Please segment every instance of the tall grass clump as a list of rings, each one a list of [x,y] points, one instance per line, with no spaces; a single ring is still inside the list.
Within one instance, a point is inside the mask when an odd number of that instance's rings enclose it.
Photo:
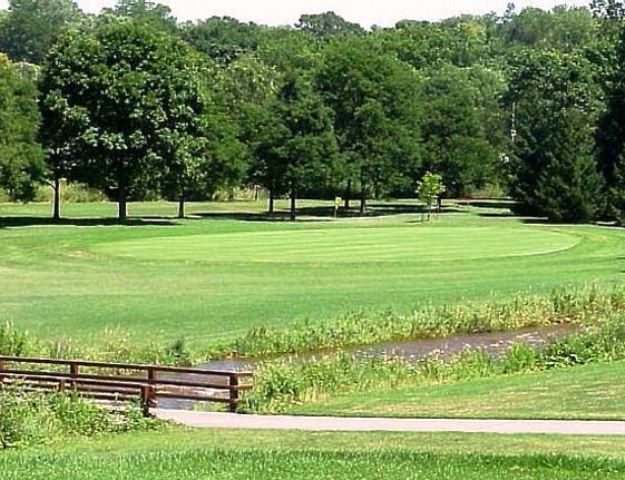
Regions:
[[[542,348],[534,348],[524,343],[515,344],[500,356],[494,356],[481,349],[474,350],[468,349],[461,353],[450,357],[435,355],[416,361],[398,357],[368,357],[346,354],[331,354],[305,359],[268,361],[260,364],[255,373],[255,390],[245,398],[247,411],[264,412],[284,412],[294,405],[318,401],[330,396],[346,392],[382,390],[402,386],[441,383],[503,375],[546,370],[591,363],[625,360],[625,316],[617,316],[606,322],[586,328],[582,331],[552,341]]]
[[[0,391],[0,449],[5,449],[52,443],[71,436],[93,437],[98,435],[134,431],[156,430],[161,425],[158,421],[144,417],[139,406],[132,406],[119,410],[108,409],[87,401],[74,394],[27,392],[18,384],[11,384],[3,387]]]
[[[155,342],[142,343],[127,331],[118,328],[106,330],[102,336],[102,340],[95,343],[82,342],[69,338],[43,340],[17,328],[11,322],[0,326],[0,355],[7,356],[27,356],[60,359],[80,359],[90,361],[99,361],[113,363],[143,363],[180,366],[189,366],[196,362],[204,359],[198,351],[191,350],[183,337],[168,343],[162,344]]]
[[[259,358],[301,353],[306,352],[339,350],[345,348],[389,342],[448,337],[452,335],[517,330],[525,328],[566,324],[591,325],[615,315],[625,314],[625,288],[620,286],[603,287],[594,285],[581,288],[562,288],[554,290],[547,296],[519,294],[509,300],[501,302],[479,303],[474,302],[448,306],[428,306],[404,313],[389,310],[380,312],[370,311],[353,312],[323,321],[285,328],[258,327],[250,330],[248,334],[233,342],[229,352],[212,351],[212,355],[227,354],[242,358]]]
[[[33,348],[33,340],[30,339],[27,333],[17,330],[11,322],[4,325],[0,325],[0,355],[11,356],[23,356],[28,355]]]

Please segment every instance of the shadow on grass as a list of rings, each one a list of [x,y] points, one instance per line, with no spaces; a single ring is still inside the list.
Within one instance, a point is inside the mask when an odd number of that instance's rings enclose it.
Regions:
[[[370,204],[365,214],[361,215],[358,207],[356,206],[347,210],[341,208],[338,218],[372,218],[405,214],[424,214],[427,210],[425,207],[416,205],[396,204]],[[249,222],[285,222],[290,221],[289,211],[284,210],[280,210],[272,214],[265,212],[254,213],[218,212],[206,212],[194,213],[193,217],[205,219],[210,218],[235,220]],[[304,206],[297,209],[298,222],[316,222],[336,218],[333,206],[320,206],[308,207]],[[458,213],[463,210],[453,207],[444,207],[442,213]]]
[[[7,228],[41,226],[67,226],[84,227],[107,226],[131,226],[135,227],[146,226],[175,226],[177,223],[168,218],[160,217],[131,217],[126,221],[120,223],[117,218],[63,218],[57,221],[50,218],[26,216],[11,216],[9,217],[0,217],[0,229]]]
[[[502,212],[484,212],[476,214],[480,217],[487,218],[520,218],[519,216],[510,211],[504,211]]]

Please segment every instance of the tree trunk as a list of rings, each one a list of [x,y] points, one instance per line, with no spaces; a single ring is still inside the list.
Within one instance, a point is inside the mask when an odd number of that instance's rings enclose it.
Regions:
[[[291,190],[290,199],[290,219],[291,221],[295,221],[297,216],[296,207],[296,193],[294,189]]]
[[[366,214],[367,202],[366,194],[366,190],[364,185],[361,186],[360,210],[360,214],[361,216]]]
[[[61,180],[59,175],[55,175],[53,186],[53,221],[59,221],[61,218]]]
[[[344,203],[344,207],[347,212],[350,208],[350,201],[352,186],[352,180],[349,180],[346,189]]]
[[[184,192],[181,192],[179,197],[178,214],[178,218],[183,220],[186,216],[186,201]]]
[[[128,217],[127,200],[127,192],[126,187],[122,181],[119,185],[118,198],[118,219],[120,223],[126,222]]]
[[[272,215],[275,213],[275,202],[274,189],[270,190],[269,203],[269,207],[268,212],[271,216]]]

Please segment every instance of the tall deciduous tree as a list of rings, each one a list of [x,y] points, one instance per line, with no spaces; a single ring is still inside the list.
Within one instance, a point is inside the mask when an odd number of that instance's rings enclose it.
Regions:
[[[414,176],[420,161],[419,138],[419,112],[416,93],[416,75],[410,67],[384,52],[378,44],[358,37],[332,42],[327,48],[316,81],[327,105],[333,110],[334,124],[345,169],[344,175],[347,185],[346,199],[348,199],[354,182],[360,184],[361,212],[365,212],[367,196],[389,190],[401,183],[402,177]],[[417,178],[411,178],[410,182],[413,186]]]
[[[475,190],[497,182],[497,170],[499,155],[503,152],[507,142],[505,127],[507,123],[501,104],[506,85],[502,74],[483,67],[462,68],[448,65],[432,70],[423,70],[420,85],[420,98],[423,104],[423,114],[421,128],[423,143],[423,161],[426,169],[439,172],[444,176],[450,194],[454,196],[463,196]]]
[[[526,213],[545,216],[554,221],[581,222],[595,218],[601,205],[600,189],[602,182],[593,153],[593,139],[598,111],[600,92],[596,84],[588,61],[577,55],[564,54],[556,51],[528,52],[516,61],[511,82],[510,100],[515,105],[518,135],[511,164],[512,182],[512,192]]]
[[[330,112],[313,89],[310,80],[293,70],[287,74],[272,107],[272,116],[269,120],[268,137],[259,145],[266,163],[265,170],[273,183],[270,188],[287,190],[290,197],[290,215],[292,220],[296,219],[296,200],[301,189],[314,183],[319,183],[330,172],[337,148]]]
[[[258,44],[258,38],[261,28],[253,23],[244,23],[230,17],[213,17],[196,23],[187,23],[182,26],[183,38],[195,48],[217,62],[227,64],[234,61],[243,55],[256,51]]]
[[[40,64],[63,30],[69,25],[79,22],[85,18],[84,14],[73,0],[10,0],[8,13],[6,17],[0,24],[0,50],[7,54],[14,60]]]
[[[37,130],[40,119],[36,104],[35,72],[24,67],[19,68],[11,63],[6,56],[0,53],[0,188],[6,189],[13,200],[32,200],[35,194],[37,183],[43,176],[45,170],[41,148],[37,142]]]
[[[275,101],[280,74],[251,54],[242,56],[227,66],[221,78],[220,94],[215,97],[221,109],[229,112],[229,116],[236,126],[236,136],[242,147],[241,160],[245,165],[250,181],[263,185],[270,191],[269,213],[274,213],[274,201],[276,196],[282,193],[281,182],[278,176],[278,171],[272,169],[271,148],[268,147],[275,132],[276,119],[272,117],[271,105]]]
[[[153,28],[159,29],[173,33],[177,30],[177,22],[168,6],[149,0],[119,0],[114,8],[107,8],[102,12],[124,18],[128,18],[138,22],[145,23],[149,25]]]
[[[607,93],[607,108],[601,119],[597,135],[599,164],[607,183],[608,191],[609,215],[618,219],[623,223],[625,218],[625,74],[622,70],[625,66],[625,29],[621,34],[621,39],[617,53],[616,67],[611,77]]]
[[[171,136],[184,137],[194,131],[188,124],[203,114],[202,107],[194,78],[197,74],[193,57],[186,45],[147,24],[130,20],[115,20],[105,17],[92,28],[73,31],[64,36],[49,56],[46,68],[47,85],[43,105],[51,110],[50,115],[69,116],[71,111],[83,121],[79,141],[70,143],[68,153],[76,162],[71,171],[71,177],[103,190],[119,203],[119,220],[124,221],[127,217],[127,202],[135,192],[146,188],[157,189],[172,159]]]
[[[306,14],[301,16],[298,23],[296,24],[296,28],[309,32],[321,39],[327,40],[333,37],[352,35],[361,35],[365,34],[365,30],[359,25],[355,23],[349,22],[334,12],[331,11],[320,14]]]

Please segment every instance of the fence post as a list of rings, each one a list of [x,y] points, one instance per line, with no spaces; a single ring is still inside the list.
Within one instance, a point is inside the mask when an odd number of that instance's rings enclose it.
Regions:
[[[230,387],[229,392],[230,396],[229,411],[232,413],[237,413],[238,406],[239,402],[239,392],[238,388],[239,384],[238,373],[230,373]]]
[[[78,391],[78,384],[76,380],[78,380],[79,374],[79,365],[76,363],[71,363],[70,366],[70,372],[72,380],[70,384],[73,389],[73,390]]]
[[[141,400],[143,415],[147,418],[150,414],[149,409],[150,411],[150,386],[148,385],[144,385],[142,386],[141,387]]]
[[[153,368],[148,368],[147,373],[148,371],[148,377],[149,389],[148,396],[147,400],[150,407],[156,407],[157,405],[156,391],[157,375],[157,371]]]

